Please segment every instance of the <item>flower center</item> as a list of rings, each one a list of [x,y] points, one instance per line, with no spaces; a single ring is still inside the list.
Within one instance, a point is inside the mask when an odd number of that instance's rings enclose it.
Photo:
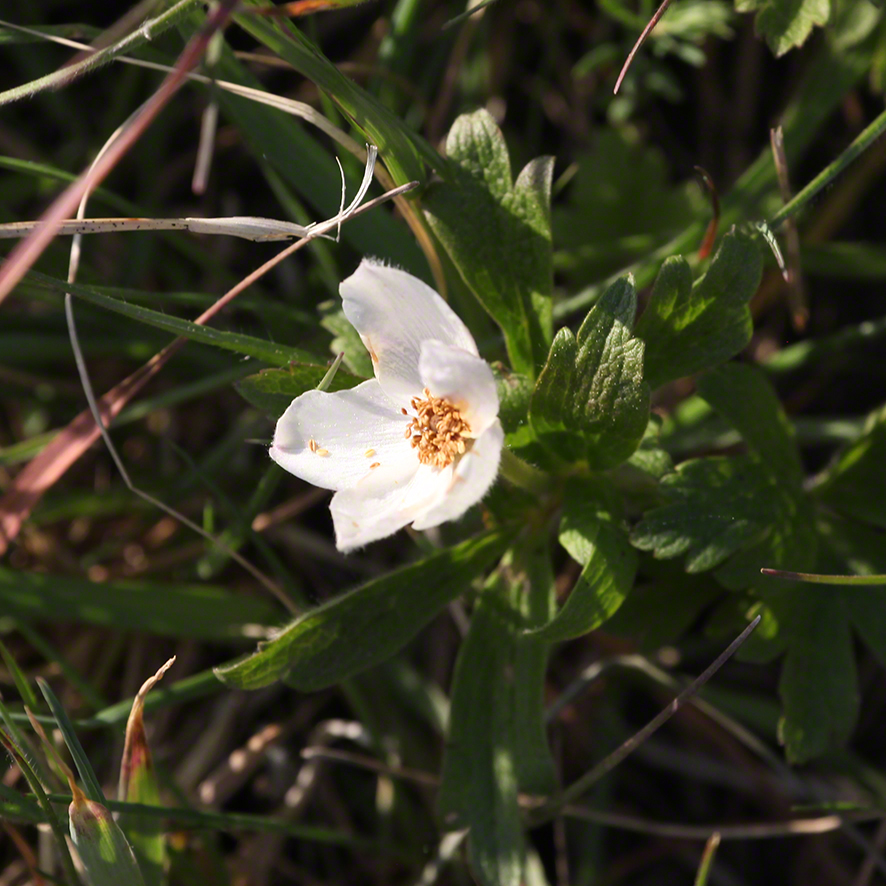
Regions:
[[[420,463],[442,468],[447,466],[466,450],[466,437],[470,436],[471,430],[469,425],[456,407],[445,399],[433,397],[426,387],[423,392],[425,399],[413,398],[410,404],[417,414],[407,426],[405,434],[407,438],[411,437],[411,444],[416,450]]]

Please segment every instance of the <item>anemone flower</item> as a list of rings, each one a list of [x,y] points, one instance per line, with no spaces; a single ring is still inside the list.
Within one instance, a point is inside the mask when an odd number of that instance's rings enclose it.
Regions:
[[[410,523],[419,531],[456,519],[483,497],[497,476],[504,435],[498,417],[499,403],[494,377],[465,325],[440,296],[421,281],[406,272],[366,259],[340,287],[344,314],[358,332],[371,357],[376,377],[351,389],[334,392],[308,391],[295,399],[278,421],[269,455],[286,470],[315,485],[336,491],[330,503],[338,549],[346,552],[387,536]]]

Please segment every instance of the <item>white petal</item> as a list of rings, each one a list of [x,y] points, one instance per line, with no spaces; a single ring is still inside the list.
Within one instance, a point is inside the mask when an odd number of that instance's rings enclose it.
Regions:
[[[419,530],[431,528],[447,521],[457,519],[473,505],[481,500],[493,483],[498,472],[504,433],[500,423],[496,419],[481,436],[473,442],[472,448],[462,456],[456,464],[455,471],[445,495],[413,522],[413,528]]]
[[[409,418],[403,416],[382,390],[377,380],[371,379],[351,389],[331,393],[311,390],[295,399],[278,421],[269,455],[285,469],[315,486],[337,490],[350,488],[375,471],[393,469],[395,476],[401,480],[417,470],[419,464],[416,453],[404,435]]]
[[[428,388],[433,396],[447,399],[460,410],[470,426],[473,437],[478,437],[495,422],[499,409],[499,401],[494,376],[488,364],[481,358],[460,348],[436,341],[427,341],[422,344],[419,364],[422,386]]]
[[[452,480],[452,467],[442,470],[420,465],[407,480],[396,476],[393,470],[379,470],[356,486],[336,493],[330,504],[336,535],[336,545],[340,551],[349,551],[392,534],[409,523],[443,497]]]
[[[340,284],[344,314],[360,335],[371,356],[377,378],[388,395],[403,406],[408,406],[410,400],[421,393],[422,388],[419,369],[421,343],[431,338],[454,345],[476,355],[476,345],[466,326],[441,297],[422,281],[403,271],[364,259],[353,275]]]

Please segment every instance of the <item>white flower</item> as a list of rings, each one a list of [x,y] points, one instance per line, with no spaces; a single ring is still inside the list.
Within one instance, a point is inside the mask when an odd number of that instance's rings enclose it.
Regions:
[[[294,400],[278,422],[269,455],[286,470],[317,486],[337,491],[330,504],[338,549],[348,551],[391,534],[409,523],[419,531],[457,518],[483,497],[497,475],[504,434],[498,418],[499,403],[494,378],[466,326],[435,291],[406,272],[364,259],[355,273],[340,285],[344,314],[357,330],[372,359],[376,378],[339,392],[308,391]]]

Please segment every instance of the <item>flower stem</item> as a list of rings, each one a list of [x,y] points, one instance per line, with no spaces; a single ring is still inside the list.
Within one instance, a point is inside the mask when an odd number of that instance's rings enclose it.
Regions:
[[[546,473],[530,465],[506,447],[502,447],[500,471],[507,481],[516,486],[537,495],[550,491],[552,484],[552,478]]]

